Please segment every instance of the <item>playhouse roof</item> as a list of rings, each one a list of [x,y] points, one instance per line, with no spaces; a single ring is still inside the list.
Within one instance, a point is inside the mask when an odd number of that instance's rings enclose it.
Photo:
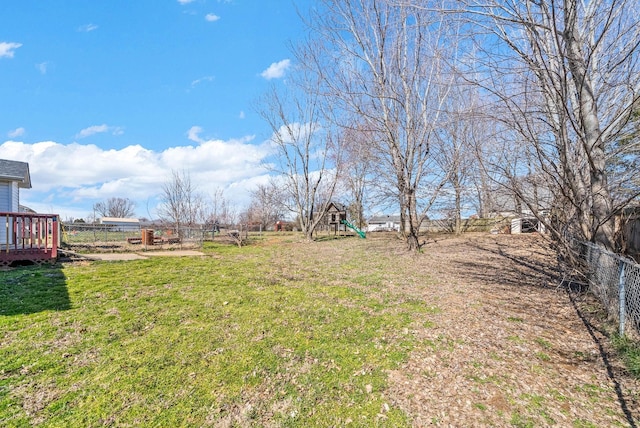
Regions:
[[[0,159],[0,180],[5,181],[17,181],[20,188],[31,188],[31,183],[28,163],[16,161]]]
[[[331,207],[332,208],[333,206],[333,211],[338,211],[342,212],[347,211],[347,206],[341,203],[337,202],[330,202],[327,207],[327,211],[332,211]]]

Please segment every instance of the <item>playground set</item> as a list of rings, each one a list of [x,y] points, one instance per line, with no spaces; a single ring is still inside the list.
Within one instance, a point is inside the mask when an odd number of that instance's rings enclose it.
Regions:
[[[346,206],[337,203],[331,202],[327,208],[325,215],[327,219],[328,225],[331,231],[332,228],[336,236],[340,230],[340,225],[344,225],[346,232],[346,228],[349,228],[356,232],[360,238],[366,238],[366,233],[353,224],[347,220],[347,211]]]

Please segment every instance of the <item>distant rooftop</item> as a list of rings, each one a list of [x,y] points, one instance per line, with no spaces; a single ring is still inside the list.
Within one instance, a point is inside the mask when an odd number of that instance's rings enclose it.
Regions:
[[[139,223],[139,219],[135,218],[127,218],[107,217],[103,217],[99,220],[101,224],[110,223],[122,223],[137,224]]]

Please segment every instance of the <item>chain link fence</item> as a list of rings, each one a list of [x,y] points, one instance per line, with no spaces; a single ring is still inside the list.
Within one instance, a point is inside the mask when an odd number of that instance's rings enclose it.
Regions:
[[[640,265],[631,260],[609,251],[592,243],[584,242],[581,245],[581,253],[587,265],[589,272],[589,281],[590,289],[602,303],[610,317],[619,322],[619,335],[631,334],[640,335]]]
[[[207,232],[201,227],[182,227],[178,228],[169,226],[112,225],[102,224],[62,223],[61,244],[68,248],[82,250],[113,251],[125,251],[151,247],[156,248],[194,248],[201,247],[204,240],[212,235],[211,231]]]

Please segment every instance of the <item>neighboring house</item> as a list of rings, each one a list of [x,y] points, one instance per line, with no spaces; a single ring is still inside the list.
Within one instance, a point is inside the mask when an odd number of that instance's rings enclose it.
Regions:
[[[20,207],[19,188],[31,188],[31,182],[28,163],[22,162],[0,159],[0,212],[20,212]]]
[[[524,179],[517,183],[519,187],[520,196],[516,195],[513,189],[500,186],[495,189],[491,192],[492,196],[491,207],[489,210],[489,217],[519,217],[530,218],[548,211],[553,204],[554,196],[553,192],[546,186],[540,184],[528,183]]]
[[[401,220],[399,215],[382,215],[380,216],[374,216],[368,220],[367,232],[384,231],[399,231],[400,229]]]
[[[119,231],[136,230],[140,228],[140,221],[136,218],[124,218],[108,217],[104,217],[99,220],[99,224],[113,226],[113,230]]]
[[[38,213],[34,210],[26,206],[20,205],[19,206],[19,212],[29,213],[33,214],[37,214]]]

